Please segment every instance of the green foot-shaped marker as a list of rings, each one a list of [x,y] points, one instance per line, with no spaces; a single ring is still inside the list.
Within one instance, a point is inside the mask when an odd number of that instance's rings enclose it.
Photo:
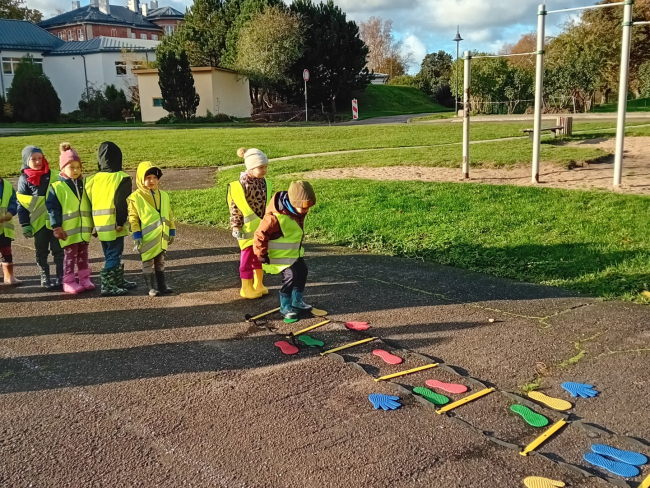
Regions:
[[[519,415],[531,426],[540,428],[548,425],[549,421],[546,417],[535,412],[529,408],[525,406],[521,405],[514,405],[510,407],[510,410]]]
[[[414,387],[413,391],[427,400],[436,405],[444,405],[449,403],[450,399],[443,395],[436,393],[431,390],[427,388],[421,387]]]
[[[301,335],[297,338],[306,345],[310,347],[320,347],[324,346],[324,342],[318,340],[306,335]]]
[[[286,318],[285,317],[284,322],[289,324],[294,323],[298,321],[298,319],[294,319]]]

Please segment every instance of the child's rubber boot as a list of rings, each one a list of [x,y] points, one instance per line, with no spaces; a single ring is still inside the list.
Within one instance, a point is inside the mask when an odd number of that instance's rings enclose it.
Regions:
[[[281,305],[280,310],[280,314],[286,319],[296,319],[297,315],[292,306],[292,296],[288,294],[284,294],[280,293],[280,301]]]
[[[137,283],[125,280],[124,275],[124,265],[123,263],[116,269],[118,274],[118,278],[116,284],[120,288],[127,290],[137,287]]]
[[[248,299],[256,299],[262,297],[262,293],[255,290],[253,283],[253,279],[242,279],[242,286],[240,292],[241,297]]]
[[[88,267],[87,269],[79,270],[78,275],[79,284],[86,290],[93,290],[96,288],[90,279],[91,271]]]
[[[13,263],[3,263],[2,265],[4,277],[4,284],[12,286],[18,286],[22,285],[22,281],[15,278],[14,271],[14,267]]]
[[[76,294],[80,293],[84,291],[84,287],[76,282],[75,276],[74,272],[69,274],[64,275],[62,279],[63,287],[63,292],[70,294]]]
[[[254,279],[254,289],[259,292],[263,295],[267,295],[269,292],[268,288],[263,285],[263,281],[264,271],[261,269],[257,269],[253,271],[255,272]]]
[[[101,294],[105,296],[122,296],[127,294],[127,290],[117,286],[117,278],[116,274],[119,268],[113,268],[111,269],[104,269],[100,272],[101,284]]]
[[[166,284],[165,273],[164,271],[155,271],[155,275],[158,286],[158,290],[163,294],[169,294],[173,293],[173,291],[171,287],[170,287]]]
[[[63,283],[64,273],[64,265],[62,261],[60,262],[55,262],[56,274],[57,275],[55,280],[54,281],[53,286],[54,288],[58,288],[62,287]]]
[[[291,305],[295,310],[300,311],[311,311],[313,307],[310,305],[305,303],[303,299],[304,292],[300,292],[295,289],[292,292],[292,300]]]
[[[149,290],[148,293],[150,297],[160,296],[161,294],[156,288],[156,282],[155,275],[152,273],[147,273],[143,274],[146,286]]]
[[[51,283],[49,266],[47,266],[43,267],[39,266],[39,271],[41,283],[41,287],[47,290],[52,290],[54,287],[53,283],[52,282]]]

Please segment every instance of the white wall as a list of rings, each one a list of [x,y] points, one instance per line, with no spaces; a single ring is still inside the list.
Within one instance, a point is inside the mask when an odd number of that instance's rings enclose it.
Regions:
[[[44,59],[40,52],[16,51],[0,50],[0,58],[21,58],[28,54],[37,59]],[[1,64],[0,65],[0,95],[6,98],[6,95],[13,81],[14,76],[11,74],[4,74]],[[4,92],[1,91],[4,86]]]

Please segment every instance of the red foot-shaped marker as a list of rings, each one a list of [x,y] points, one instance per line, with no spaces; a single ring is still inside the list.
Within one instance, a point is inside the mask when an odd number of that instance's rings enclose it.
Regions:
[[[299,353],[299,349],[295,346],[285,341],[279,341],[275,343],[275,347],[276,346],[280,348],[283,354],[287,355],[291,355]]]
[[[403,363],[403,359],[384,350],[380,349],[375,349],[377,350],[373,350],[373,354],[380,357],[382,359],[388,364],[395,365]]]
[[[346,322],[345,325],[348,329],[358,331],[364,331],[369,329],[370,327],[367,322],[356,322],[352,321],[354,322]]]
[[[464,393],[469,389],[464,385],[460,384],[456,384],[446,383],[436,380],[428,380],[424,383],[429,387],[442,390],[449,393],[456,394],[460,394]]]

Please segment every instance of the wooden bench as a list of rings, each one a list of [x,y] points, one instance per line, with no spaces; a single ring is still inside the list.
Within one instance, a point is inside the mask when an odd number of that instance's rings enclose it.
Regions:
[[[134,123],[135,123],[135,117],[133,116],[129,117],[125,117],[125,123],[129,123],[127,122],[131,121]]]
[[[555,127],[551,127],[541,128],[541,132],[548,131],[549,131],[553,132],[553,136],[556,137],[558,132],[563,130],[565,128],[562,126],[553,126]],[[523,132],[529,135],[530,140],[533,140],[534,136],[534,129],[524,129]]]

